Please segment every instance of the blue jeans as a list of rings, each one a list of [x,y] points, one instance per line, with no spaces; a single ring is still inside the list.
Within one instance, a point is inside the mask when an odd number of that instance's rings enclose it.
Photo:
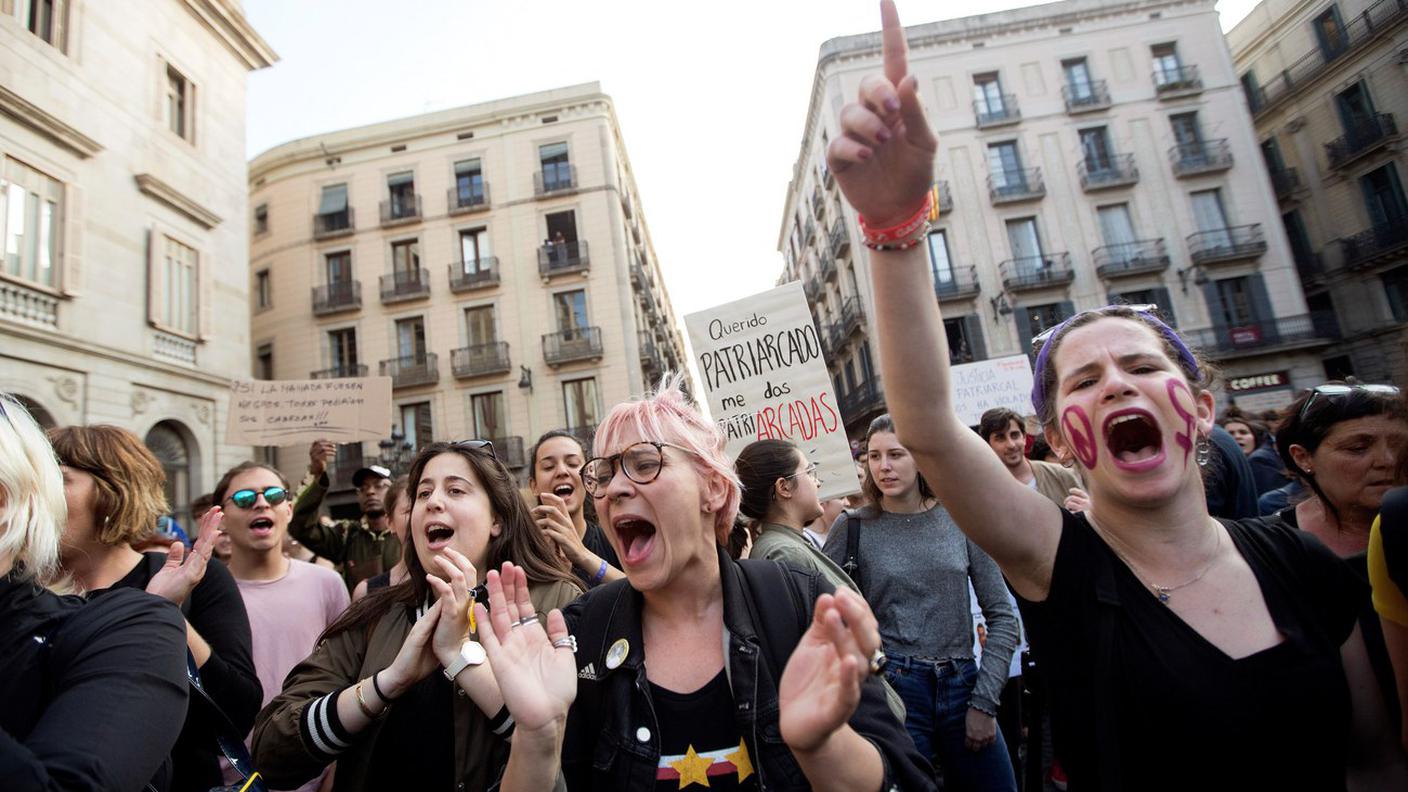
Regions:
[[[977,664],[971,660],[947,661],[941,662],[890,655],[884,674],[902,698],[907,710],[906,727],[920,753],[942,769],[945,788],[948,792],[979,789],[983,792],[1016,792],[1016,782],[1000,728],[994,742],[976,753],[965,748],[966,718],[977,675]]]

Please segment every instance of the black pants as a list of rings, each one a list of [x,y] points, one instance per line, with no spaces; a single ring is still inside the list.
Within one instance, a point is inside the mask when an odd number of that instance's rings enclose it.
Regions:
[[[1023,681],[1021,676],[1009,678],[1000,696],[997,719],[999,727],[1012,763],[1014,775],[1018,781],[1018,789],[1022,787],[1022,768],[1019,751],[1023,739],[1022,732],[1022,701]]]

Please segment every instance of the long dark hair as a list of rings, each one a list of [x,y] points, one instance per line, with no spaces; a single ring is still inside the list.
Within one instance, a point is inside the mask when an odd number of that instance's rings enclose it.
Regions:
[[[556,438],[566,438],[576,443],[581,451],[581,456],[584,462],[589,458],[590,452],[578,435],[563,429],[553,429],[542,434],[530,449],[529,457],[529,480],[536,490],[536,483],[538,452],[545,443]],[[594,499],[586,495],[583,487],[584,494],[582,507],[584,520],[591,523],[597,523],[597,517],[594,506]]]
[[[532,519],[529,511],[518,492],[512,476],[504,465],[486,452],[446,442],[435,442],[422,449],[412,464],[408,477],[408,492],[413,494],[430,460],[444,453],[455,453],[465,459],[489,498],[492,513],[502,524],[498,535],[490,538],[486,553],[486,569],[497,569],[507,560],[523,568],[530,583],[567,582],[580,589],[581,585]],[[428,601],[433,593],[415,549],[412,531],[409,524],[402,551],[408,574],[406,581],[372,592],[349,607],[323,634],[323,639],[356,627],[370,627],[396,605],[416,607]],[[417,504],[413,503],[412,518]]]
[[[740,509],[743,515],[754,520],[765,519],[776,498],[775,485],[778,479],[792,476],[796,471],[799,451],[793,442],[780,439],[763,439],[749,444],[739,453],[734,466],[742,486]]]
[[[1360,383],[1351,379],[1346,381],[1333,381],[1327,384],[1352,386],[1350,392],[1338,395],[1322,395],[1309,388],[1285,409],[1284,416],[1275,433],[1278,454],[1289,472],[1308,486],[1338,520],[1339,513],[1334,503],[1329,500],[1319,486],[1313,474],[1306,472],[1297,465],[1291,451],[1292,445],[1299,445],[1312,455],[1336,425],[1342,422],[1365,417],[1384,415],[1396,420],[1408,422],[1408,409],[1401,396],[1354,387]]]
[[[881,505],[883,495],[878,486],[874,481],[868,461],[868,448],[870,440],[875,434],[887,432],[895,434],[893,422],[889,414],[884,414],[872,420],[868,428],[865,440],[866,453],[865,478],[862,487],[864,493],[869,501],[877,509],[883,510]],[[924,500],[937,499],[936,495],[916,465],[917,482],[921,496]]]

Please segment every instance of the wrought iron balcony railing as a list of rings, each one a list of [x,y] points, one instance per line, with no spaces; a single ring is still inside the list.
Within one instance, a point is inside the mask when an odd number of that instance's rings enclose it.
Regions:
[[[1266,252],[1267,246],[1260,224],[1249,224],[1199,232],[1188,236],[1187,241],[1190,257],[1195,264],[1204,264],[1240,260],[1257,257]]]
[[[555,365],[582,360],[599,359],[603,353],[601,330],[600,326],[591,326],[544,334],[542,338],[544,357],[548,364]]]
[[[456,378],[467,378],[507,372],[512,368],[509,353],[509,344],[505,342],[492,342],[454,349],[451,354],[452,372]]]
[[[313,288],[312,293],[313,312],[315,316],[319,316],[349,310],[359,309],[361,305],[361,281],[351,280],[337,282]]]
[[[1000,264],[999,269],[1005,289],[1013,291],[1042,288],[1067,284],[1075,278],[1068,252],[1057,252],[1040,255],[1015,258],[1004,261]]]

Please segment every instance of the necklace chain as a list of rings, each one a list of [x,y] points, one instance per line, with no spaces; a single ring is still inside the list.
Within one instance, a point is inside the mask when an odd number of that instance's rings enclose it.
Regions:
[[[1216,535],[1216,545],[1211,558],[1201,570],[1191,578],[1181,583],[1171,586],[1165,586],[1149,581],[1145,581],[1132,562],[1117,548],[1113,542],[1108,540],[1115,537],[1107,537],[1107,546],[1120,558],[1140,582],[1154,591],[1158,601],[1166,605],[1169,601],[1173,592],[1193,584],[1204,578],[1216,564],[1220,557],[1220,552],[1223,531],[1219,528]],[[1096,527],[1097,532],[1104,536],[1105,532]]]

